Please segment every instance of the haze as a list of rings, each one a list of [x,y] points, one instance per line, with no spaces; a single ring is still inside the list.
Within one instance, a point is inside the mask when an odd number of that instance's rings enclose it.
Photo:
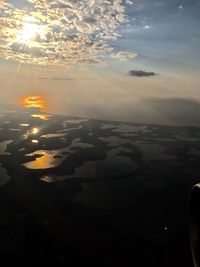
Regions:
[[[162,124],[185,125],[199,125],[198,114],[200,110],[199,79],[199,70],[200,60],[199,45],[200,41],[199,18],[200,5],[198,1],[184,0],[180,1],[154,0],[150,2],[146,0],[126,1],[117,0],[109,1],[74,1],[70,0],[54,1],[13,1],[0,1],[0,57],[1,109],[16,109],[19,104],[19,99],[28,96],[41,96],[46,103],[46,111],[52,113],[102,119]]]

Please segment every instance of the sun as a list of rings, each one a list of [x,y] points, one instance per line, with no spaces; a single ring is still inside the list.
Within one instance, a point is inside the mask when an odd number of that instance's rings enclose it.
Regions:
[[[38,95],[30,95],[28,96],[24,96],[23,98],[19,99],[19,101],[20,105],[21,105],[26,108],[37,108],[41,111],[43,111],[47,109],[47,100],[44,96]]]
[[[23,23],[22,29],[19,32],[17,36],[17,42],[25,44],[30,45],[34,43],[37,43],[38,39],[40,39],[44,37],[45,33],[44,28],[43,26],[36,23],[35,23],[33,19],[29,18],[27,19],[26,17],[26,19]]]
[[[18,41],[22,42],[23,43],[27,43],[33,40],[36,36],[39,31],[39,27],[35,24],[25,24],[24,23],[23,28],[20,33],[18,37]]]

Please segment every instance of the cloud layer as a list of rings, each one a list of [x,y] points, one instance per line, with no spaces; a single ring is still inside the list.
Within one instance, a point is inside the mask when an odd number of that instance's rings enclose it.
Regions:
[[[108,55],[115,59],[130,60],[136,57],[134,53],[124,51],[113,54],[113,49],[109,44],[110,40],[115,40],[120,36],[119,29],[120,25],[128,22],[126,11],[127,6],[131,5],[132,1],[116,0],[56,0],[33,0],[13,1],[15,0],[4,1],[0,0],[0,58],[14,60],[26,63],[34,63],[48,65],[66,65],[70,66],[75,64],[86,63],[101,63]],[[24,35],[21,37],[24,26],[30,24],[37,27],[35,35],[30,42],[23,42]]]

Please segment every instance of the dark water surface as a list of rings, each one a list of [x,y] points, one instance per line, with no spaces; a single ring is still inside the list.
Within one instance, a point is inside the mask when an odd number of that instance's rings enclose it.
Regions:
[[[117,266],[175,266],[193,266],[192,262],[188,235],[187,214],[187,203],[190,190],[192,186],[200,181],[200,129],[193,127],[184,127],[149,125],[104,121],[52,115],[39,113],[34,116],[29,112],[0,113],[0,234],[1,238],[0,257],[8,263],[23,264],[47,264],[64,265],[87,264]]]

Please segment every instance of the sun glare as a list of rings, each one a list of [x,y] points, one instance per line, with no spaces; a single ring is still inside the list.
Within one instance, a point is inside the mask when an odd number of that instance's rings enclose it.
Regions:
[[[39,39],[43,38],[45,33],[44,28],[42,25],[40,25],[33,21],[34,20],[30,18],[26,18],[25,23],[24,21],[22,29],[19,32],[17,36],[17,41],[24,44],[30,45],[34,43],[35,45],[37,44]]]
[[[37,128],[33,128],[32,130],[32,134],[38,134],[39,133],[39,129]]]
[[[41,111],[42,111],[46,110],[47,106],[47,102],[45,97],[44,99],[44,96],[34,95],[33,96],[29,95],[30,96],[26,96],[19,100],[20,104],[21,105],[26,108],[37,108]]]

